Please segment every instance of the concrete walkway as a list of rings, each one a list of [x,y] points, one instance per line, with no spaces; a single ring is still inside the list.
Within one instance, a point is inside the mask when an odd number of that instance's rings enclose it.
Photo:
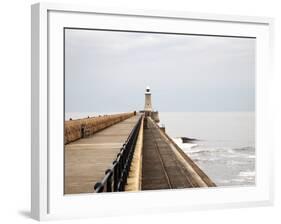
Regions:
[[[72,143],[65,145],[65,185],[64,194],[91,193],[94,191],[94,186],[96,182],[101,181],[104,176],[106,170],[112,166],[112,162],[114,161],[123,144],[124,144],[133,128],[136,124],[140,116],[141,115],[136,115],[121,122],[105,129],[89,137],[80,139]]]
[[[207,187],[207,185],[199,174],[193,169],[199,169],[193,162],[190,166],[191,161],[187,160],[187,158],[183,158],[179,155],[178,151],[167,137],[151,119],[152,118],[147,118],[147,122],[145,122],[144,127],[143,149],[142,166],[142,180],[141,189],[144,190],[171,189],[175,189],[197,187]]]
[[[144,136],[143,151],[142,190],[164,189],[179,188],[183,188],[190,187],[191,185],[185,175],[182,166],[179,162],[167,143],[160,134],[160,130],[153,125],[150,119],[147,119],[147,123],[144,127]]]

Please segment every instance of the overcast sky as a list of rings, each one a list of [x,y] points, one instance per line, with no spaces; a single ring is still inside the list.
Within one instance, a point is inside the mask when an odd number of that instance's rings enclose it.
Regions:
[[[84,30],[74,30],[66,29],[65,34],[65,112],[113,112],[139,110],[144,108],[144,93],[146,86],[150,86],[152,94],[152,101],[153,109],[161,111],[179,112],[198,111],[254,111],[255,102],[255,39],[222,37],[200,36],[127,32]]]

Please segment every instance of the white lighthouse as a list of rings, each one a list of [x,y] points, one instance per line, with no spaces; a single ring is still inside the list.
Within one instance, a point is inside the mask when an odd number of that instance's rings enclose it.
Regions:
[[[153,111],[152,105],[151,94],[150,87],[147,86],[146,88],[145,95],[145,101],[144,110],[139,112],[141,112],[144,113],[146,117],[148,116],[152,118],[155,122],[159,122],[160,121],[159,118],[158,111]]]
[[[147,85],[145,95],[145,102],[144,111],[148,113],[148,115],[151,111],[152,113],[152,107],[151,94],[150,89]]]

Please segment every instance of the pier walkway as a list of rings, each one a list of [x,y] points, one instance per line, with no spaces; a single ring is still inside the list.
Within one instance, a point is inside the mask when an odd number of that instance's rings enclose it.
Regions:
[[[184,173],[184,169],[178,161],[173,152],[160,134],[159,130],[155,127],[150,119],[147,119],[146,123],[144,127],[144,138],[142,168],[143,166],[142,175],[142,190],[164,189],[177,188],[186,188],[192,186],[188,179],[186,177]]]
[[[182,150],[178,149],[164,132],[162,132],[152,119],[149,116],[144,123],[142,167],[142,178],[141,189],[144,190],[169,189],[175,189],[195,187],[202,187],[215,186],[207,176],[184,154],[182,154]]]
[[[112,164],[120,150],[120,149],[126,140],[139,119],[141,115],[136,115],[100,131],[88,137],[80,139],[71,143],[65,145],[65,185],[64,194],[91,193],[94,191],[94,185],[104,177],[106,171]]]

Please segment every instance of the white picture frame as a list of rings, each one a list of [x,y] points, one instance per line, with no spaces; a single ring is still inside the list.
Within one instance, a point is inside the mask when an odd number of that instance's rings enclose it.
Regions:
[[[31,211],[32,217],[38,220],[108,216],[145,213],[181,211],[196,209],[242,207],[268,205],[273,204],[273,147],[272,142],[273,123],[270,109],[268,105],[270,97],[273,74],[272,70],[273,28],[273,18],[206,14],[199,13],[135,10],[103,9],[86,6],[41,3],[32,5],[32,41],[32,147],[31,152],[32,156]],[[256,169],[257,173],[256,186],[252,187],[240,187],[154,191],[130,193],[98,194],[88,194],[64,196],[63,191],[63,99],[63,27],[77,27],[106,29],[151,31],[231,36],[248,36],[255,37],[257,41],[256,47],[256,146],[257,150]],[[122,209],[122,204],[131,204],[126,210]]]

